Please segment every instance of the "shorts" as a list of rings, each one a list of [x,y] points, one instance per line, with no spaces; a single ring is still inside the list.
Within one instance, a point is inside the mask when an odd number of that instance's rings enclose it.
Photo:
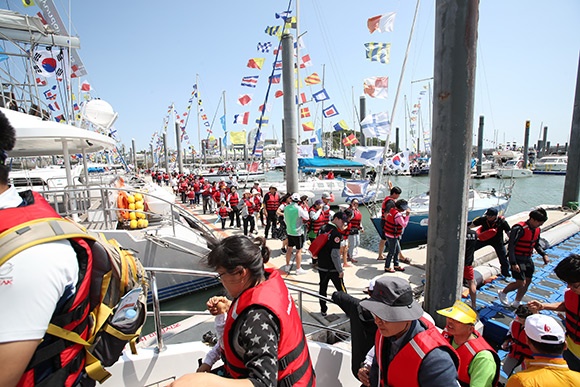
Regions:
[[[296,236],[288,235],[288,246],[291,247],[295,247],[298,249],[302,249],[304,243],[304,239],[302,235],[298,236]]]
[[[473,266],[464,266],[463,279],[469,281],[474,280],[474,271]]]
[[[535,266],[533,261],[531,257],[516,257],[516,262],[520,268],[520,272],[514,271],[512,268],[512,277],[516,280],[525,280],[526,278],[531,279],[535,270]]]

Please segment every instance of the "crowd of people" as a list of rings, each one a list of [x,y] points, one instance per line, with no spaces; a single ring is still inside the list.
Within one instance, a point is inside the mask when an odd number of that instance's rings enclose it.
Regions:
[[[223,227],[243,227],[244,235],[236,234],[218,241],[206,257],[207,265],[216,272],[229,297],[212,297],[207,303],[208,309],[216,318],[220,340],[195,372],[179,377],[170,386],[316,386],[316,375],[299,313],[279,271],[265,266],[272,253],[266,242],[268,236],[285,240],[286,272],[291,269],[293,254],[297,274],[304,272],[301,253],[307,236],[314,244],[318,238],[327,238],[315,257],[320,281],[319,294],[326,297],[329,281],[337,288],[331,298],[350,316],[353,329],[352,372],[364,386],[498,386],[501,365],[496,351],[477,330],[478,316],[475,310],[460,300],[436,312],[447,319],[442,332],[417,302],[408,280],[388,274],[403,268],[399,240],[409,216],[409,208],[398,187],[391,187],[391,194],[383,204],[383,245],[379,252],[380,260],[387,245],[384,273],[370,282],[366,299],[360,300],[347,294],[343,279],[344,268],[355,262],[360,233],[364,232],[356,199],[343,211],[331,212],[332,195],[326,192],[309,207],[308,197],[293,193],[281,196],[273,185],[264,196],[259,183],[239,195],[234,179],[211,184],[198,177],[153,173],[156,182],[173,187],[185,205],[202,206],[203,212],[216,211]],[[8,264],[2,261],[0,269],[12,279],[0,286],[0,309],[7,311],[0,320],[0,385],[83,385],[85,351],[82,345],[67,344],[60,352],[46,354],[48,324],[62,312],[62,307],[78,300],[79,321],[88,324],[86,271],[91,262],[89,248],[73,237],[69,240],[46,242],[16,253]],[[491,209],[472,225],[481,227],[467,239],[473,242],[466,255],[467,264],[474,250],[489,244],[499,251],[503,248],[503,231],[509,235],[506,259],[500,258],[504,277],[513,276],[516,281],[507,285],[499,294],[502,303],[508,304],[507,293],[518,291],[512,306],[516,307],[517,318],[511,325],[504,347],[510,352],[503,365],[508,387],[527,386],[580,386],[580,256],[572,253],[556,266],[555,273],[568,287],[561,302],[548,303],[535,300],[520,304],[534,273],[532,254],[534,248],[548,263],[548,257],[539,243],[540,227],[548,217],[542,208],[530,212],[528,220],[511,226]],[[14,131],[5,117],[0,114],[0,232],[39,216],[41,196],[20,194],[8,182],[9,167],[4,163],[15,142]],[[543,311],[566,312],[564,326]],[[87,338],[87,325],[79,325],[79,338]],[[324,317],[328,308],[322,298],[319,306]],[[256,236],[258,225],[264,227],[264,236]],[[213,369],[217,359],[223,360],[223,367]],[[58,216],[46,206],[47,215]]]

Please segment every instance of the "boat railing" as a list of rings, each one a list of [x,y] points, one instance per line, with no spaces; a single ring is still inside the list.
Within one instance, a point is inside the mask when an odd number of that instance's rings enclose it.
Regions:
[[[88,229],[118,229],[118,211],[137,211],[118,207],[116,198],[118,192],[123,191],[131,194],[140,193],[151,199],[159,200],[167,205],[168,210],[162,214],[154,213],[150,211],[143,211],[149,218],[170,225],[174,236],[176,235],[176,225],[180,216],[187,216],[186,212],[175,204],[153,194],[127,187],[112,187],[95,184],[78,187],[67,186],[62,189],[52,189],[40,192],[61,216],[70,217],[79,222]],[[208,234],[212,234],[208,227],[192,216],[188,216],[188,221],[194,223],[197,230]]]
[[[199,276],[206,277],[219,278],[219,273],[199,270],[179,269],[173,269],[157,267],[145,267],[148,276],[152,301],[152,306],[153,310],[147,313],[148,316],[153,316],[154,320],[156,339],[156,344],[155,351],[160,352],[165,351],[166,347],[163,341],[163,325],[161,319],[162,316],[182,316],[187,317],[197,315],[207,315],[209,312],[191,311],[168,311],[162,312],[161,307],[157,282],[157,273],[178,275]],[[314,291],[295,285],[286,284],[289,290],[297,293],[297,300],[295,300],[300,316],[303,325],[330,332],[340,338],[344,339],[350,337],[350,333],[337,327],[342,323],[333,324],[328,326],[304,321],[303,310],[304,296],[312,297],[334,303],[331,298],[322,296]]]

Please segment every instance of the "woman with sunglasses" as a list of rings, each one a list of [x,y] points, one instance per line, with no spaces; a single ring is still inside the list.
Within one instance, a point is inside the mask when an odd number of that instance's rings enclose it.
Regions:
[[[295,386],[316,386],[315,377],[301,321],[293,300],[282,278],[276,269],[264,268],[270,257],[270,251],[263,237],[252,239],[245,236],[236,235],[220,240],[207,257],[208,266],[216,270],[224,287],[233,300],[226,319],[223,342],[224,346],[223,358],[229,379],[209,373],[198,373],[185,375],[170,385],[174,387],[198,385],[202,382],[204,387],[233,385],[264,386],[290,385]]]

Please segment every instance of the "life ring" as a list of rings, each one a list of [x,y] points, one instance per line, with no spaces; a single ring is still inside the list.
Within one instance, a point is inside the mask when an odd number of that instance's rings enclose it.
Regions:
[[[128,220],[129,218],[129,211],[126,210],[129,208],[128,194],[124,191],[119,191],[117,201],[117,206],[118,210],[117,212],[119,221],[120,220]]]

